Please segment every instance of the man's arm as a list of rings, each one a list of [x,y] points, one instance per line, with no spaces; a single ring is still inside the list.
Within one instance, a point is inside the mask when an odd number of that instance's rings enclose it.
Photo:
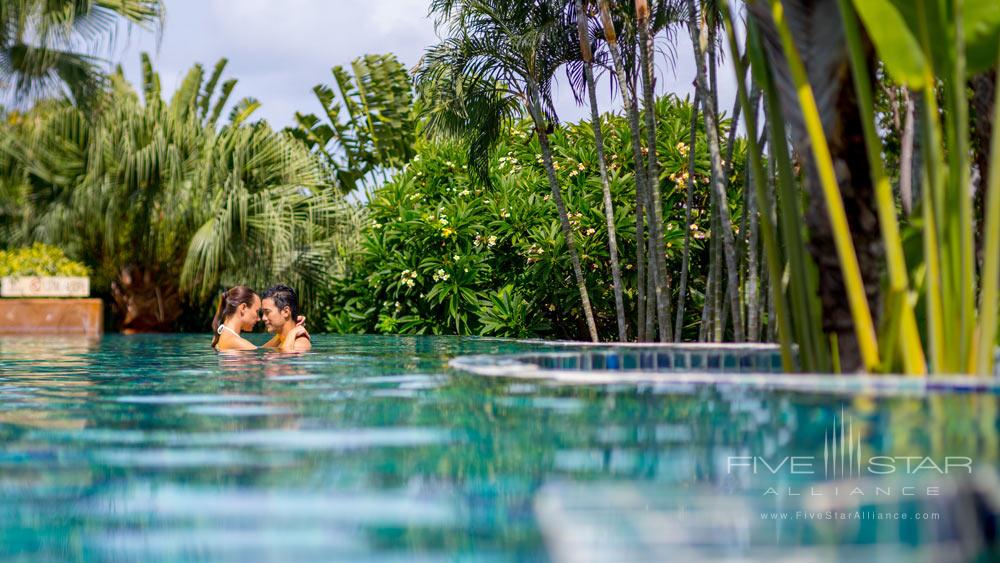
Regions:
[[[306,352],[311,350],[311,340],[308,333],[304,333],[297,336],[294,341],[293,347],[295,352]]]
[[[263,348],[268,348],[277,349],[282,348],[279,344],[279,336],[276,335],[266,343],[261,346]],[[296,319],[296,327],[303,327],[304,332],[304,324],[306,317],[300,314]],[[295,332],[289,334],[294,339],[296,339]],[[284,349],[288,352],[288,345]],[[307,332],[304,333],[308,336]],[[294,349],[298,352],[297,348]]]
[[[311,347],[310,337],[308,332],[304,326],[298,325],[284,337],[285,339],[281,346],[282,352],[302,352],[309,351]]]

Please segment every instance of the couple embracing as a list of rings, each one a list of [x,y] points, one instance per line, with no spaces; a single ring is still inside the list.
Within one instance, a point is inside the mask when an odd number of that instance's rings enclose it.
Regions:
[[[311,349],[310,337],[304,326],[305,317],[299,315],[297,295],[293,289],[284,285],[275,285],[259,296],[247,286],[236,286],[223,293],[212,325],[214,332],[212,346],[218,351],[253,350],[259,348],[241,336],[241,332],[251,332],[259,320],[263,320],[267,332],[275,335],[261,347],[286,352],[305,352]]]

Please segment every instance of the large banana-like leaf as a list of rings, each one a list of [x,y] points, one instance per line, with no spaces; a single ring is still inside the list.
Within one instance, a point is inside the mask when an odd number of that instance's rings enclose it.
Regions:
[[[325,120],[313,114],[295,114],[296,125],[289,130],[294,137],[302,141],[324,159],[332,170],[337,183],[344,192],[349,192],[365,184],[373,172],[398,168],[407,162],[414,154],[413,146],[417,129],[411,81],[405,69],[393,55],[367,55],[354,60],[349,70],[340,66],[332,68],[333,86],[321,84],[314,87],[313,91],[322,109]]]
[[[925,86],[929,77],[927,63],[919,41],[892,0],[852,0],[855,8],[890,75],[896,82],[916,90]]]
[[[922,89],[932,78],[929,62],[937,72],[945,71],[955,64],[946,48],[929,48],[931,43],[955,42],[955,30],[962,29],[968,72],[973,74],[995,66],[997,52],[1000,48],[1000,3],[993,0],[967,0],[961,3],[960,12],[947,10],[945,4],[936,0],[853,0],[853,4],[880,56],[895,81],[912,89]],[[927,29],[922,28],[921,20],[926,22]],[[922,13],[928,17],[921,18]]]

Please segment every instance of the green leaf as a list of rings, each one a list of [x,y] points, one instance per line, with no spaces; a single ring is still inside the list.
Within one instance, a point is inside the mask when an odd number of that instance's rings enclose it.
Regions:
[[[927,64],[918,40],[913,31],[891,0],[853,0],[854,6],[889,73],[896,82],[915,90],[923,87],[927,79]]]
[[[920,11],[926,12],[928,45],[921,51],[932,56],[936,76],[941,76],[948,73],[948,69],[953,65],[953,52],[954,31],[956,27],[953,13],[936,0],[890,0],[896,11],[905,21],[908,30],[913,37],[920,37]],[[992,68],[996,62],[996,54],[1000,46],[1000,3],[995,0],[965,0],[962,4],[962,28],[965,42],[967,72],[971,75]],[[866,28],[873,39],[878,31],[888,32],[896,28],[896,24],[887,20],[874,20],[870,26],[866,20]],[[854,4],[859,13],[863,13],[869,4],[884,4],[887,0],[854,0]]]
[[[968,72],[972,74],[992,68],[997,62],[997,54],[1000,49],[1000,3],[996,0],[964,0],[964,17],[963,26],[965,34]]]

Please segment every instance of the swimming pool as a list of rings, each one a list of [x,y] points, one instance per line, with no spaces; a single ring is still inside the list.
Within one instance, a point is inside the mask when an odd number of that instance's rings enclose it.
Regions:
[[[676,383],[574,384],[474,375],[447,367],[456,356],[531,353],[572,348],[486,339],[435,337],[316,336],[314,353],[295,357],[252,353],[238,358],[215,355],[203,334],[159,336],[108,336],[100,340],[0,338],[0,559],[126,561],[231,560],[315,561],[322,560],[492,561],[561,559],[654,560],[668,552],[684,560],[737,557],[781,559],[807,553],[816,560],[849,560],[861,553],[912,562],[955,553],[956,539],[967,539],[977,520],[961,497],[976,489],[990,502],[992,472],[1000,466],[1000,396],[995,393],[953,393],[876,396]],[[940,468],[952,457],[947,476],[930,468],[924,458]],[[905,520],[877,517],[881,514],[913,514]],[[861,519],[836,517],[856,510]]]

